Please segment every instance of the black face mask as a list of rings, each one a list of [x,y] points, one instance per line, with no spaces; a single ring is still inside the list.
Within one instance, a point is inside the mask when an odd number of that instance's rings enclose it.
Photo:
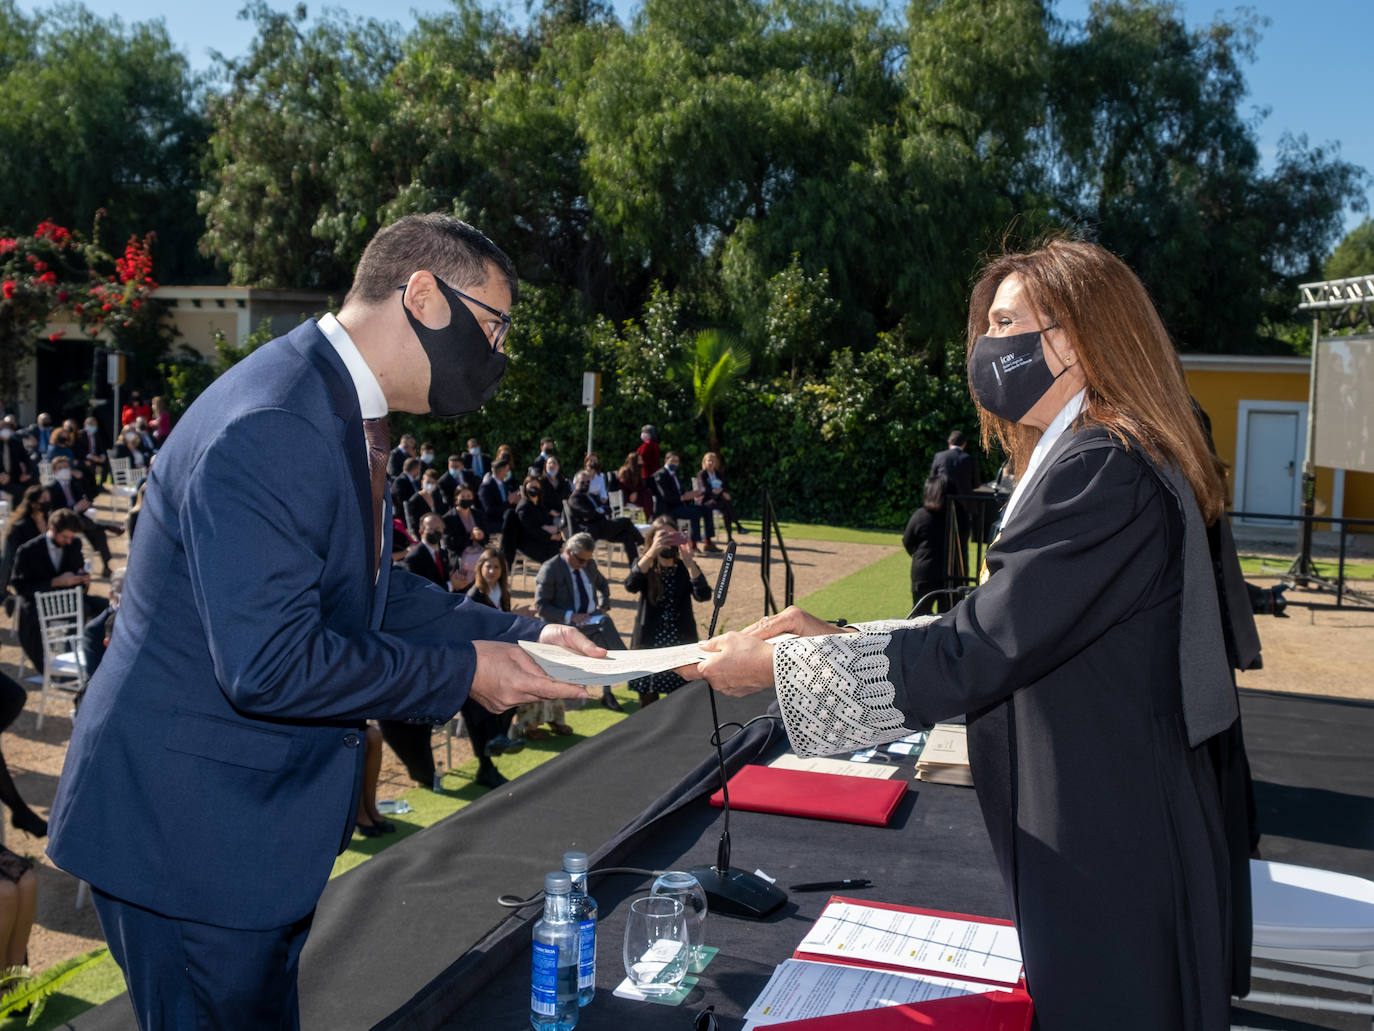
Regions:
[[[472,505],[472,499],[468,498],[458,499],[457,507],[461,509],[469,509]]]
[[[424,542],[432,547],[437,546],[440,542],[443,534],[439,531],[429,531],[424,534]]]
[[[403,303],[403,310],[430,362],[431,378],[428,394],[430,414],[442,418],[455,418],[476,411],[493,396],[507,370],[507,359],[504,354],[493,352],[486,335],[477,319],[451,288],[436,276],[435,280],[450,309],[450,323],[442,329],[431,329],[418,320]]]
[[[969,376],[971,389],[978,404],[992,414],[1010,422],[1017,422],[1025,416],[1069,367],[1062,368],[1058,375],[1050,373],[1044,357],[1041,339],[1043,331],[1036,331],[1000,337],[981,335],[976,339],[969,361]]]

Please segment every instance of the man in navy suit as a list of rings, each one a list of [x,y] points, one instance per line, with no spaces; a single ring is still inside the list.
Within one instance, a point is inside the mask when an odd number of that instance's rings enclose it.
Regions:
[[[550,680],[514,642],[531,638],[601,655],[579,632],[475,605],[389,563],[391,514],[385,485],[388,409],[453,417],[475,410],[493,394],[507,365],[502,345],[517,281],[510,260],[477,230],[447,215],[410,216],[380,231],[366,248],[342,308],[265,345],[221,377],[189,409],[152,468],[113,636],[74,727],[51,819],[49,854],[57,865],[90,883],[110,949],[123,970],[142,1029],[298,1027],[297,960],[335,856],[349,842],[360,791],[368,717],[445,724],[470,697],[492,712],[539,699],[586,697],[585,690]],[[296,463],[281,458],[283,445],[311,456],[317,474],[302,481]]]

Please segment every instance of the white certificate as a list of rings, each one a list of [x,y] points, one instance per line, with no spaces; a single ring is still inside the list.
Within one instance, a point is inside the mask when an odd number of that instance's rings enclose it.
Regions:
[[[1018,937],[1013,926],[878,908],[851,903],[830,902],[800,945],[798,950],[824,956],[841,956],[857,960],[895,965],[951,977],[974,977],[1013,986],[1020,979],[1022,963]]]
[[[700,662],[707,655],[697,643],[664,648],[611,651],[603,658],[594,658],[576,653],[560,646],[520,640],[520,645],[548,675],[559,681],[586,686],[606,686]]]

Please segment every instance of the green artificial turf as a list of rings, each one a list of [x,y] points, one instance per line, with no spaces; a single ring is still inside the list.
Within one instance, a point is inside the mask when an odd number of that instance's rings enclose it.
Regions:
[[[873,563],[798,600],[798,606],[815,615],[831,620],[841,618],[851,622],[905,617],[912,607],[910,588],[910,558],[904,553],[899,553]]]
[[[1293,559],[1272,556],[1259,556],[1242,554],[1240,558],[1242,570],[1246,576],[1272,578],[1281,575],[1289,569]],[[1365,580],[1374,579],[1374,562],[1347,560],[1344,567],[1346,580]],[[1313,570],[1319,575],[1334,580],[1340,567],[1336,559],[1318,559],[1313,561]]]

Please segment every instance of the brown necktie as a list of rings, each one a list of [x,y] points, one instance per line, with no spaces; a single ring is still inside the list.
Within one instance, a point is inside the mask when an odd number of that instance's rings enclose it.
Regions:
[[[382,542],[383,499],[386,488],[386,471],[390,452],[388,424],[385,417],[365,419],[363,425],[368,447],[368,458],[374,517],[373,557],[374,580],[378,572]]]

